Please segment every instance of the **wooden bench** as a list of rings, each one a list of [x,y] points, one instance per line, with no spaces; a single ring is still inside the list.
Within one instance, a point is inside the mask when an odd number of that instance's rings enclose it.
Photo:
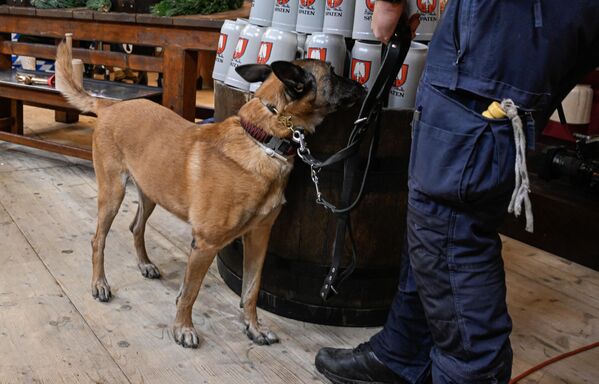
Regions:
[[[79,112],[74,110],[54,87],[43,85],[27,85],[16,80],[17,70],[0,71],[0,140],[6,141],[91,160],[91,151],[77,147],[45,141],[40,139],[25,136],[23,130],[23,104],[54,109],[56,113],[57,120],[65,122],[72,122],[77,120]],[[84,88],[96,97],[117,100],[126,100],[140,98],[148,98],[160,103],[162,95],[162,88],[126,84],[89,79],[84,79]],[[48,76],[49,73],[28,71],[17,71],[21,73],[33,74],[39,77]]]

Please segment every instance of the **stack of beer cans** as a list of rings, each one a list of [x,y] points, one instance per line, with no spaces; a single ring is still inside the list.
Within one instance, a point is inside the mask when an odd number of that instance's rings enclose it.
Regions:
[[[253,0],[249,19],[226,20],[221,30],[213,76],[215,80],[245,91],[254,92],[260,87],[259,83],[249,84],[236,73],[235,68],[240,65],[255,63],[269,64],[278,60],[291,61],[301,58],[317,59],[330,62],[337,74],[350,77],[368,89],[373,83],[380,68],[384,49],[372,33],[371,24],[376,0]],[[421,22],[416,34],[416,42],[412,43],[409,53],[390,92],[388,105],[392,108],[413,108],[417,86],[424,67],[428,49],[424,43],[430,41],[443,12],[447,0],[408,0],[408,14],[419,13]]]

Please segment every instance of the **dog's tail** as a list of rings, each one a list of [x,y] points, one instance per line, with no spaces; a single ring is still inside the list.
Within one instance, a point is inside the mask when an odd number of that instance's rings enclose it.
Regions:
[[[99,99],[95,98],[84,90],[81,85],[77,84],[73,79],[72,56],[72,48],[63,41],[62,40],[57,49],[56,66],[56,77],[60,79],[60,91],[70,104],[82,112],[91,112],[97,114],[99,107],[107,104],[104,102],[100,103]]]

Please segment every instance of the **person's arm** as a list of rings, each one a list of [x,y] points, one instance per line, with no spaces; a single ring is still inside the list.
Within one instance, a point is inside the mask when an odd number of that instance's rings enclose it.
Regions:
[[[387,43],[393,34],[402,15],[406,10],[407,5],[405,0],[377,0],[375,4],[374,12],[371,25],[374,34],[376,38],[384,43]],[[419,24],[419,16],[416,14],[411,16],[408,22],[410,25],[412,32],[414,33]]]

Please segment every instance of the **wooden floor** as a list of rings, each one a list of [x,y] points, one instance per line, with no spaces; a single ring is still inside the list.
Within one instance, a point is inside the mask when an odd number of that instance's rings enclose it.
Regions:
[[[377,329],[341,328],[313,325],[290,320],[261,311],[261,316],[281,338],[281,344],[265,347],[254,346],[243,336],[237,297],[222,282],[213,265],[194,308],[194,322],[203,339],[200,349],[186,350],[173,343],[170,327],[175,311],[175,296],[183,274],[190,238],[188,226],[160,209],[151,217],[146,235],[150,256],[164,274],[161,280],[143,279],[136,267],[132,237],[128,229],[136,208],[136,194],[129,191],[108,239],[106,257],[107,275],[115,297],[110,303],[98,303],[90,295],[90,240],[95,228],[96,184],[90,163],[0,142],[0,383],[320,383],[322,379],[312,366],[315,353],[322,346],[352,347],[375,333]],[[514,369],[515,374],[548,358],[599,339],[599,273],[509,239],[504,239],[510,312],[514,321],[512,341],[515,356]],[[599,383],[599,349],[569,359],[534,375],[523,383]],[[38,133],[53,124],[42,111],[27,108],[26,125]],[[89,120],[79,124],[61,135],[87,137]]]

